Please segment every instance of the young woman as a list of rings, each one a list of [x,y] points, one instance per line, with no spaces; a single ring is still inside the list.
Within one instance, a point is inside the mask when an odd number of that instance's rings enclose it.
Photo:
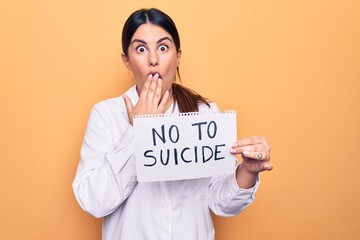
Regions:
[[[183,240],[201,240],[214,239],[214,229],[210,213],[210,209],[216,214],[222,216],[232,216],[238,214],[252,202],[259,183],[258,174],[263,171],[273,169],[270,160],[270,147],[264,137],[253,137],[237,140],[233,145],[231,154],[240,154],[243,160],[241,164],[234,163],[234,173],[228,176],[221,176],[197,179],[160,182],[142,183],[137,182],[135,165],[132,120],[134,115],[201,111],[199,112],[219,111],[217,106],[196,93],[175,82],[181,57],[180,40],[175,24],[169,16],[157,9],[141,9],[131,14],[124,26],[122,38],[123,51],[122,58],[127,68],[133,73],[136,85],[130,88],[123,96],[103,101],[95,105],[91,112],[81,151],[81,158],[73,185],[74,193],[81,207],[86,211],[96,217],[104,217],[103,228],[103,240],[123,239],[128,240],[158,240],[162,239]]]

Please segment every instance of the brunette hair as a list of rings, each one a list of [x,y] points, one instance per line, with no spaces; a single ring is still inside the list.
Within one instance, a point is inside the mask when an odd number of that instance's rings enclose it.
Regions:
[[[128,49],[132,38],[135,32],[139,26],[146,23],[150,23],[161,27],[171,35],[175,44],[177,51],[180,51],[180,40],[178,32],[175,24],[171,18],[166,14],[160,10],[155,8],[151,8],[149,9],[141,9],[136,11],[132,13],[126,21],[123,28],[122,35],[122,44],[123,52],[127,57],[128,53]],[[173,96],[175,101],[179,108],[179,112],[199,112],[198,103],[204,103],[210,107],[208,100],[200,95],[194,91],[179,84],[173,83],[172,87],[173,91]],[[179,70],[177,67],[177,73],[181,82]]]

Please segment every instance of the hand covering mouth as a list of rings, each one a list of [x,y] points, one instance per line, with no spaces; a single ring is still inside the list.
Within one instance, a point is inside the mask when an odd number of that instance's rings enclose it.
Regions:
[[[150,75],[155,76],[153,75],[158,74],[160,79],[161,78],[162,78],[161,74],[158,72],[151,72],[147,75]]]

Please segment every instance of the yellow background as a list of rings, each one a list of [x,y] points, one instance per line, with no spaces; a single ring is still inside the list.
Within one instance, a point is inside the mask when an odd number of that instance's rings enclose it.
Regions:
[[[27,239],[87,239],[101,239],[101,220],[95,219],[81,210],[74,198],[71,186],[79,158],[79,152],[90,109],[98,101],[122,94],[133,82],[132,77],[121,61],[121,31],[124,22],[131,12],[141,7],[158,7],[168,13],[177,24],[182,40],[182,61],[180,67],[183,83],[216,102],[222,110],[235,109],[238,113],[238,138],[264,134],[272,145],[273,172],[262,174],[262,182],[254,203],[239,216],[228,218],[214,217],[217,240],[242,239],[290,239],[294,240],[333,239],[360,239],[360,93],[360,5],[358,0],[307,0],[239,1],[235,0],[203,1],[59,0],[1,0],[0,5],[0,159],[0,239],[22,240]]]

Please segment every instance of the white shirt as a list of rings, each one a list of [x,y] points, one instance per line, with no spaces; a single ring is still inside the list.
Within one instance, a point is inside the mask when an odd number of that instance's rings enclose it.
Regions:
[[[214,229],[209,209],[217,215],[224,216],[232,216],[238,214],[254,200],[254,194],[258,186],[259,180],[252,189],[240,189],[236,183],[235,172],[237,164],[234,162],[234,175],[187,180],[144,183],[137,183],[134,152],[133,128],[129,123],[126,107],[121,96],[100,102],[93,107],[89,119],[81,150],[81,157],[73,185],[73,189],[77,200],[83,210],[99,218],[104,216],[103,227],[103,240],[207,240],[214,239]],[[135,105],[139,99],[135,85],[125,93]],[[199,111],[219,111],[215,103],[211,103],[210,108],[204,104],[199,105]],[[177,108],[170,107],[169,111],[179,112]]]

